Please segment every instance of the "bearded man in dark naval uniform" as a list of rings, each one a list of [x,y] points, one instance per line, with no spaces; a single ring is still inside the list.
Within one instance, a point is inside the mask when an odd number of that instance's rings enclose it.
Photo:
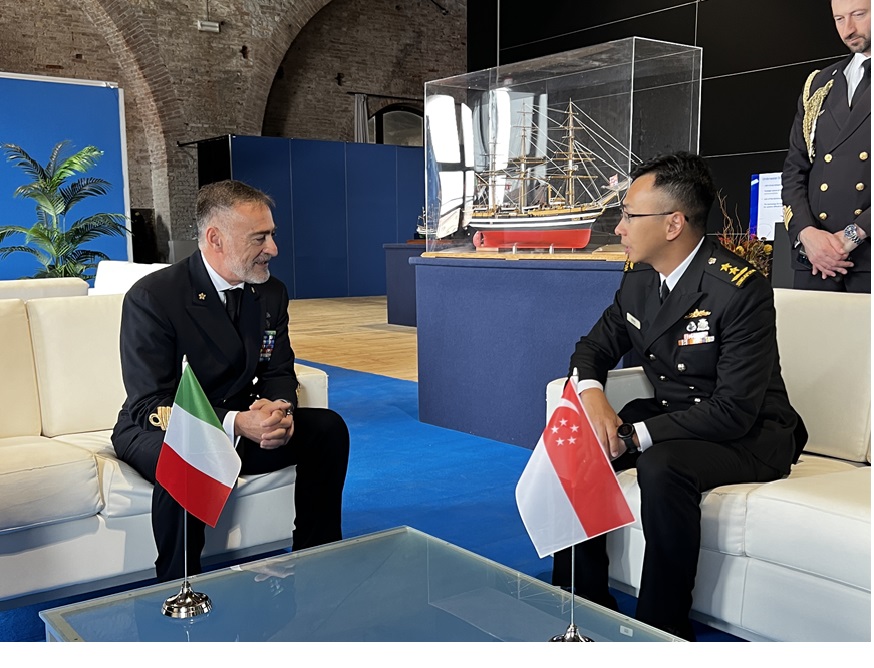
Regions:
[[[870,0],[832,0],[831,5],[838,33],[851,52],[850,56],[809,76],[800,97],[782,177],[784,218],[793,248],[790,257],[795,270],[794,288],[870,293],[871,257],[870,222],[870,110]]]
[[[695,639],[689,616],[700,548],[701,493],[725,484],[772,481],[787,474],[807,440],[802,421],[789,402],[780,369],[772,288],[768,279],[743,260],[705,236],[706,221],[716,193],[707,164],[697,155],[679,153],[650,160],[635,169],[616,230],[626,250],[629,262],[615,298],[591,331],[578,342],[570,366],[578,371],[580,398],[593,428],[617,471],[636,466],[641,497],[641,521],[646,544],[636,617],[641,621],[687,639]],[[583,597],[615,610],[618,605],[608,589],[606,535],[576,545],[575,591]],[[608,372],[632,349],[643,361],[643,368],[654,389],[655,398],[635,400],[617,412],[606,400],[603,388]],[[570,549],[555,554],[553,584],[570,586]]]
[[[123,302],[120,338],[121,369],[127,395],[111,437],[118,456],[154,485],[151,519],[157,548],[156,573],[159,581],[181,578],[185,572],[184,510],[156,480],[156,468],[165,433],[149,419],[160,406],[172,406],[186,356],[217,416],[241,457],[243,474],[266,473],[296,464],[294,550],[341,540],[341,506],[349,453],[349,432],[341,416],[328,409],[298,407],[294,355],[289,339],[288,296],[285,286],[269,272],[269,263],[277,254],[271,197],[239,181],[222,181],[201,187],[196,204],[198,250],[191,257],[144,277],[131,287]],[[187,566],[189,575],[201,572],[200,556],[205,542],[205,523],[190,515],[187,524]],[[275,508],[276,514],[292,512],[292,508]]]

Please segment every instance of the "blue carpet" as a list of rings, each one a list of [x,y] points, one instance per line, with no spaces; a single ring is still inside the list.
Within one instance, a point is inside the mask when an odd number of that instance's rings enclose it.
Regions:
[[[345,418],[351,434],[350,463],[344,495],[344,537],[353,537],[405,524],[534,577],[549,581],[553,560],[539,559],[526,533],[515,505],[514,488],[530,455],[530,450],[418,422],[417,383],[300,360],[304,364],[323,369],[329,374],[330,406]],[[0,612],[0,641],[43,641],[44,629],[37,612],[97,595],[93,593]],[[696,623],[698,641],[734,641],[738,639]],[[634,614],[635,598],[614,591],[623,614]]]

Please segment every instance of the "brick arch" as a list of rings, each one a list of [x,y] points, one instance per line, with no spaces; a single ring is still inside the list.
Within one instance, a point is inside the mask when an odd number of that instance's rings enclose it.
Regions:
[[[268,98],[277,72],[292,44],[303,28],[315,15],[331,2],[331,0],[302,0],[289,6],[276,28],[260,46],[261,52],[258,56],[254,71],[250,80],[250,93],[247,97],[242,116],[238,121],[241,134],[260,135],[262,129]]]
[[[170,138],[183,136],[183,114],[158,46],[146,29],[132,3],[122,0],[84,0],[81,4],[83,10],[104,38],[125,78],[125,93],[133,97],[141,114],[150,162],[153,203],[157,218],[161,223],[156,231],[162,245],[168,241],[176,207],[167,185],[170,173],[185,168],[185,157],[171,150]]]

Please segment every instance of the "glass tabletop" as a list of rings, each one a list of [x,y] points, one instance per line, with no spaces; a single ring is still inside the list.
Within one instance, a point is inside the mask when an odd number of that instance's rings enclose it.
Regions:
[[[40,612],[50,641],[322,641],[546,641],[565,632],[570,622],[571,594],[409,527],[400,527],[311,549],[247,563],[190,578],[191,589],[210,597],[212,611],[190,619],[174,619],[161,614],[162,602],[179,592],[181,582],[161,584]],[[581,599],[576,599],[573,619],[581,634],[595,641],[680,641],[678,638]]]

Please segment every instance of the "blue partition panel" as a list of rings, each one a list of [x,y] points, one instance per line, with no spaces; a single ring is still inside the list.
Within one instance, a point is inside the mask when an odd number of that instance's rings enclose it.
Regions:
[[[125,150],[122,140],[122,108],[119,89],[103,83],[35,77],[23,78],[0,74],[0,142],[19,145],[41,164],[45,166],[54,145],[63,140],[71,140],[67,155],[93,144],[104,152],[96,167],[84,175],[104,179],[112,185],[108,194],[83,200],[71,210],[68,223],[96,213],[118,213],[129,215],[127,204]],[[4,155],[0,162],[0,209],[3,213],[2,223],[30,227],[36,220],[33,200],[12,197],[14,190],[30,180],[23,171],[6,162]],[[13,279],[31,275],[41,266],[29,254],[15,253],[0,262],[0,279]],[[85,248],[102,251],[115,260],[128,260],[128,240],[124,237],[103,237],[87,244]],[[13,237],[7,245],[23,245],[23,237]]]
[[[546,423],[545,393],[547,382],[566,374],[576,342],[585,335],[611,302],[622,278],[623,263],[593,261],[477,260],[412,257],[409,262],[416,267],[416,304],[419,396],[419,418],[424,422],[528,448],[534,448]]]
[[[274,199],[275,205],[273,213],[274,221],[277,227],[276,242],[280,255],[270,263],[271,273],[284,282],[291,296],[295,291],[294,234],[291,177],[290,144],[286,138],[234,136],[231,143],[231,178],[244,182],[267,193]]]
[[[384,244],[405,241],[414,237],[417,219],[424,204],[424,161],[422,148],[268,137],[231,136],[231,176],[269,193],[277,203],[274,214],[278,229],[277,242],[280,255],[271,265],[271,271],[287,285],[291,298],[318,298],[381,295],[387,292]]]
[[[292,191],[297,194],[293,199],[294,239],[295,249],[295,298],[322,298],[348,295],[347,243],[345,147],[344,143],[296,139],[291,141]]]
[[[347,143],[346,148],[346,176],[348,243],[349,296],[386,295],[386,281],[383,246],[386,240],[394,241],[397,237],[396,178],[398,148],[390,145],[372,145],[361,143]]]
[[[397,156],[397,223],[396,240],[402,242],[414,238],[419,217],[422,213],[425,199],[424,152],[423,148],[399,148]]]

